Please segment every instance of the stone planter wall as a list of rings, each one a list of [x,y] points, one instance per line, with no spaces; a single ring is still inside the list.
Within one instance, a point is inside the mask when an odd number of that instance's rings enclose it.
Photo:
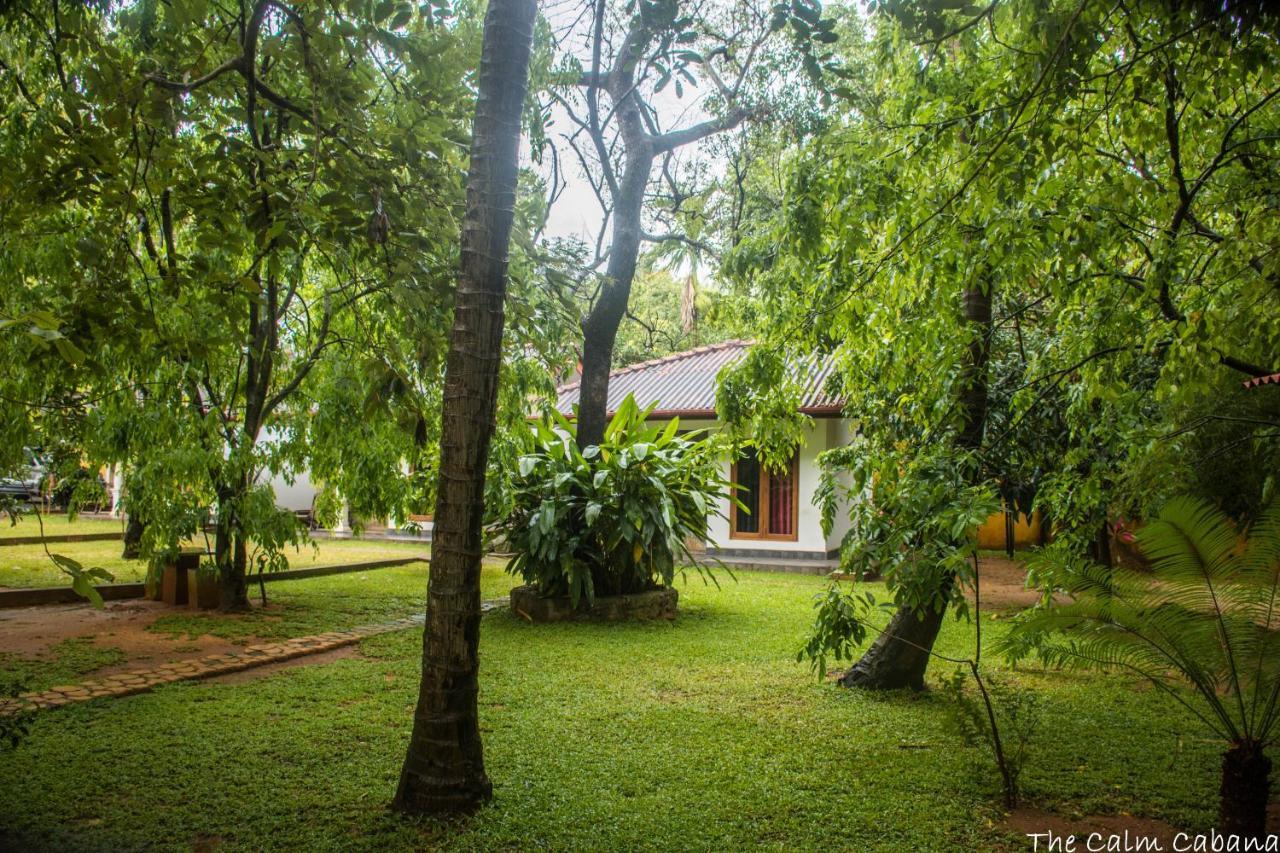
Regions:
[[[578,609],[574,609],[569,598],[543,598],[533,586],[520,586],[510,592],[510,605],[512,612],[526,617],[535,622],[551,622],[586,619],[604,621],[675,619],[677,611],[678,593],[674,588],[664,587],[629,595],[597,597],[590,607],[582,600]]]

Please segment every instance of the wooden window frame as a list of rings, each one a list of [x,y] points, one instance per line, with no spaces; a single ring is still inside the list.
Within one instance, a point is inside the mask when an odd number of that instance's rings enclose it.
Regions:
[[[735,502],[730,502],[730,521],[729,538],[740,540],[786,541],[793,542],[798,541],[799,473],[799,450],[791,457],[790,470],[792,481],[792,534],[775,534],[762,531],[767,527],[769,518],[769,481],[774,475],[766,466],[757,461],[760,473],[758,488],[759,495],[758,510],[759,530],[755,532],[738,532],[737,527],[738,508]],[[731,482],[738,482],[738,461],[736,458],[731,465]]]

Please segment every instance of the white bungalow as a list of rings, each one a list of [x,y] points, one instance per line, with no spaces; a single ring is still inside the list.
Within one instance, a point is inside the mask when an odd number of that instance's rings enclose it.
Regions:
[[[703,544],[708,555],[731,564],[820,573],[834,569],[841,541],[848,528],[847,514],[839,513],[831,535],[823,535],[820,510],[813,499],[821,476],[816,459],[821,451],[849,443],[852,422],[843,416],[843,403],[826,392],[825,383],[831,371],[830,364],[796,370],[801,374],[804,391],[800,410],[814,421],[788,472],[775,473],[760,465],[750,450],[736,460],[725,460],[727,477],[741,486],[737,496],[752,512],[740,513],[725,500],[720,508],[724,516],[712,520],[709,541]],[[610,373],[608,414],[630,393],[641,407],[657,404],[649,419],[659,422],[678,417],[683,428],[716,430],[723,427],[715,412],[717,375],[722,368],[743,358],[751,343],[737,340],[702,347],[630,366]],[[568,416],[578,402],[579,384],[576,380],[558,387],[557,409]]]

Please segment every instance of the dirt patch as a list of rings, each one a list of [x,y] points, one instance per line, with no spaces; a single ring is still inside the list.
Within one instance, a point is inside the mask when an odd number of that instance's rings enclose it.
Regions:
[[[1136,849],[1137,839],[1155,839],[1159,847],[1149,846],[1145,849],[1172,850],[1175,837],[1181,830],[1162,820],[1126,815],[1093,815],[1072,819],[1050,812],[1032,808],[1022,808],[1012,811],[998,827],[1012,835],[1022,836],[1029,850],[1033,841],[1027,835],[1050,832],[1057,837],[1076,836],[1078,849],[1086,849],[1088,836],[1098,833],[1104,840],[1113,837],[1130,840],[1128,846],[1109,848],[1105,842],[1095,843],[1093,849]],[[1267,833],[1280,834],[1280,800],[1269,803],[1267,818]]]
[[[1015,561],[1000,557],[982,557],[979,561],[978,575],[983,609],[1001,610],[1020,609],[1033,605],[1041,598],[1039,590],[1026,588],[1026,580],[1027,574],[1025,566]],[[971,604],[974,599],[972,589],[966,589],[966,595]]]
[[[159,634],[146,630],[157,618],[179,611],[160,602],[141,600],[106,602],[101,610],[86,604],[52,605],[0,610],[0,651],[30,658],[46,656],[50,648],[67,638],[90,637],[99,648],[119,648],[126,658],[119,664],[95,671],[94,678],[123,671],[211,655],[237,652],[241,646],[224,639],[206,635],[195,638]],[[245,638],[249,642],[255,642],[257,638]]]
[[[1051,833],[1056,838],[1076,837],[1077,849],[1083,849],[1090,837],[1106,839],[1113,837],[1135,839],[1154,839],[1158,845],[1147,849],[1171,850],[1179,829],[1161,820],[1125,815],[1094,815],[1072,819],[1034,808],[1021,808],[1013,811],[999,825],[1002,830],[1025,838],[1029,850],[1032,844],[1031,834]],[[1108,849],[1105,844],[1090,849]]]

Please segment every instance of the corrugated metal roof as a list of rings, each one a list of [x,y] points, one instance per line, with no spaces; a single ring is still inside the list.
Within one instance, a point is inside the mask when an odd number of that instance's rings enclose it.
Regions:
[[[718,373],[723,368],[740,360],[753,343],[733,339],[633,365],[611,372],[608,397],[608,410],[611,415],[628,394],[632,394],[641,408],[656,403],[655,416],[676,415],[687,417],[714,417]],[[831,359],[810,355],[792,361],[791,368],[802,379],[803,393],[800,411],[809,414],[839,414],[844,402],[827,392],[826,385],[833,369]],[[579,401],[580,381],[575,381],[558,386],[557,408],[567,416]]]
[[[1245,388],[1249,388],[1269,384],[1273,384],[1280,385],[1280,373],[1272,374],[1258,377],[1245,381],[1243,384]]]

